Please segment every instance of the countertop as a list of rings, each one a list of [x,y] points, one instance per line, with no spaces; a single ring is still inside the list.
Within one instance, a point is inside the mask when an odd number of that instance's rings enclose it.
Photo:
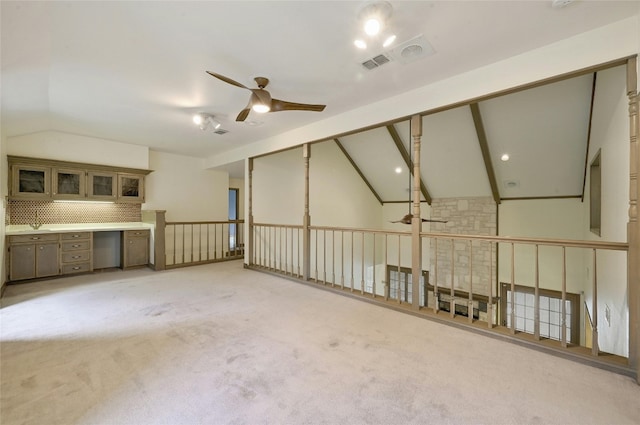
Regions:
[[[82,231],[89,231],[93,232],[108,231],[139,230],[152,229],[154,224],[139,222],[121,222],[119,223],[88,223],[66,224],[43,224],[39,229],[35,230],[28,225],[9,225],[5,227],[5,233],[7,236],[45,233],[60,233]]]

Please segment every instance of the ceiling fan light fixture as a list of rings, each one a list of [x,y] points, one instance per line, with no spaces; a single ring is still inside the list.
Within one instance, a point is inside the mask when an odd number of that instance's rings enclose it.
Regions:
[[[388,36],[383,43],[383,47],[388,47],[393,44],[396,39],[396,35],[394,34],[392,34]]]
[[[260,103],[257,103],[252,105],[252,108],[255,112],[260,113],[265,113],[270,111],[270,107],[264,104]]]

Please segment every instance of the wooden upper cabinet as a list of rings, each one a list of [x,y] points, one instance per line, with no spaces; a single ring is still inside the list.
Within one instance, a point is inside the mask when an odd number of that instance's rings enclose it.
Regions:
[[[89,171],[87,175],[88,177],[88,198],[93,200],[112,201],[116,201],[117,191],[116,193],[117,185],[117,174],[113,172],[107,172]]]
[[[52,173],[53,199],[70,199],[74,200],[79,199],[84,199],[87,197],[86,182],[87,179],[85,170],[80,170],[60,168],[53,168]]]
[[[10,176],[11,178],[11,196],[16,198],[35,199],[51,199],[51,168],[36,165],[24,164],[14,164],[11,168],[12,172]]]
[[[25,157],[7,156],[9,166],[10,198],[16,199],[47,200],[80,200],[140,203],[144,203],[145,176],[153,170],[148,170],[89,164]]]
[[[118,173],[118,200],[121,202],[144,203],[144,175],[128,174]]]

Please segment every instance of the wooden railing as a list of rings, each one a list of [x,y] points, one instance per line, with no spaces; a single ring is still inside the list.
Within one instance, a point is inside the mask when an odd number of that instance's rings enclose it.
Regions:
[[[166,222],[165,233],[165,248],[166,268],[173,268],[206,263],[231,260],[244,257],[244,220],[233,220],[231,221]]]
[[[419,288],[412,288],[410,275],[412,262],[411,232],[319,226],[309,226],[309,259],[308,281],[386,303],[412,305],[413,294],[419,295],[419,312],[458,322],[467,323],[477,328],[480,324],[486,329],[510,336],[529,334],[528,340],[556,343],[558,348],[575,347],[567,333],[576,331],[583,348],[586,340],[580,329],[568,329],[568,282],[575,292],[579,286],[591,313],[591,355],[598,355],[598,252],[618,252],[626,258],[628,247],[626,243],[611,242],[446,234],[424,232],[420,234],[422,246],[422,272]],[[256,223],[252,228],[253,257],[249,259],[250,267],[266,270],[300,279],[304,276],[304,227],[299,225],[283,225]],[[550,325],[541,318],[541,291],[557,293],[559,335],[555,339],[541,332],[541,324]],[[526,318],[517,316],[517,287],[528,286],[533,293],[533,306],[526,306],[528,324],[533,323],[533,331],[520,329],[518,323]],[[500,299],[499,282],[509,289],[507,299]],[[579,274],[586,267],[590,269],[589,276]]]

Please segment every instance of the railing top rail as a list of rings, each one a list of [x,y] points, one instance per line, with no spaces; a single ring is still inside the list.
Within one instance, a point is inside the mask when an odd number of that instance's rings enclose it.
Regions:
[[[624,242],[595,241],[564,239],[540,238],[484,235],[454,234],[447,233],[421,232],[421,237],[437,239],[475,240],[499,243],[508,243],[566,247],[577,248],[584,248],[608,250],[628,251],[628,243]],[[411,231],[397,231],[374,229],[343,227],[325,226],[310,226],[311,230],[345,231],[348,232],[411,236]],[[303,228],[303,225],[282,225],[262,223],[255,223],[256,226],[271,227]]]
[[[254,223],[254,226],[267,227],[279,227],[288,228],[301,229],[304,227],[301,225],[279,224],[261,223]]]
[[[170,221],[172,222],[167,221],[165,225],[191,225],[214,224],[242,224],[245,222],[243,218],[242,220],[236,220],[214,221]]]
[[[421,232],[421,237],[440,239],[450,239],[477,240],[490,242],[539,245],[552,246],[559,246],[581,248],[587,248],[628,251],[628,243],[624,242],[594,241],[565,239],[538,238],[524,237],[501,236],[479,235],[457,234]]]

